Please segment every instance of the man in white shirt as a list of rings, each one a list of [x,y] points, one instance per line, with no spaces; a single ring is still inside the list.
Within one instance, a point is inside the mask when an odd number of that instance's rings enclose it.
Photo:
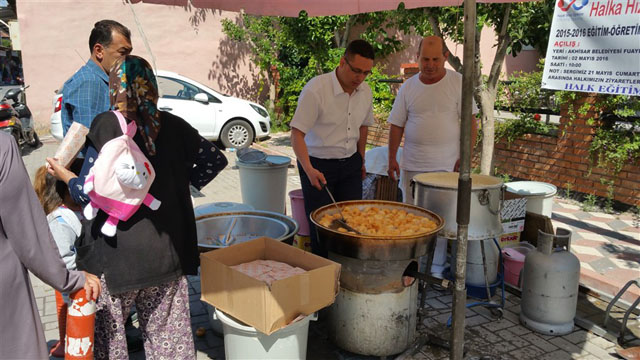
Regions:
[[[372,91],[364,81],[373,68],[374,52],[370,44],[363,40],[354,40],[348,46],[335,71],[314,77],[305,86],[300,95],[297,108],[291,123],[291,143],[297,158],[307,219],[312,211],[332,202],[323,186],[327,185],[337,201],[362,199],[362,180],[366,173],[363,161],[367,136],[367,128],[374,123],[372,104]],[[328,253],[323,243],[319,242],[313,224],[310,223],[312,253],[326,257]]]
[[[388,119],[390,125],[389,141],[388,174],[394,181],[399,174],[404,203],[413,204],[414,200],[410,187],[411,179],[418,174],[428,172],[443,172],[458,171],[459,165],[460,129],[462,76],[456,72],[445,68],[445,62],[449,54],[442,38],[435,36],[422,38],[418,52],[419,73],[410,78],[401,86]],[[405,138],[400,167],[396,159],[396,153],[404,133]],[[475,143],[477,134],[476,116],[472,120],[472,148]],[[473,115],[479,110],[473,103]]]

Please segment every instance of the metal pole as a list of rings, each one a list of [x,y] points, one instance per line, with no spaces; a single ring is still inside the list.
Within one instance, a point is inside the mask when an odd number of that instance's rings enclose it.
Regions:
[[[466,299],[466,292],[465,281],[467,250],[468,228],[470,213],[471,179],[470,175],[471,155],[471,135],[472,103],[474,84],[474,66],[476,22],[476,0],[464,0],[464,41],[461,122],[460,157],[460,171],[458,183],[457,220],[458,225],[455,281],[453,305],[453,318],[451,336],[452,348],[450,354],[450,359],[463,360]]]

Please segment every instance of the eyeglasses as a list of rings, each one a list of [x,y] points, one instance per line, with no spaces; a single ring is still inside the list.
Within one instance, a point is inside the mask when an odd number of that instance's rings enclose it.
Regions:
[[[349,62],[347,56],[344,56],[345,61],[351,70],[351,71],[357,75],[364,75],[364,77],[368,77],[366,76],[371,75],[372,71],[364,71],[360,69],[356,68],[353,67]]]

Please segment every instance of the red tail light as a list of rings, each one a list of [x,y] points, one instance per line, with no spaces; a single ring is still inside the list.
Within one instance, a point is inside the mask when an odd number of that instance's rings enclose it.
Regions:
[[[62,102],[62,96],[61,96],[59,97],[58,97],[55,103],[54,110],[54,112],[57,112],[61,110]]]
[[[13,119],[9,119],[11,120],[0,121],[0,128],[11,126],[15,125],[15,121]]]
[[[4,110],[6,109],[10,109],[11,107],[12,106],[6,103],[0,103],[0,109]]]

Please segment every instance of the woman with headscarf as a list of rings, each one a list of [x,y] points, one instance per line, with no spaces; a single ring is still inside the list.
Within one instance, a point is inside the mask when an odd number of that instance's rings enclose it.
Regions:
[[[97,305],[94,354],[96,359],[127,359],[127,349],[124,326],[131,306],[135,304],[142,332],[146,357],[157,359],[194,359],[195,353],[190,323],[188,286],[186,275],[196,275],[199,263],[194,214],[190,195],[189,184],[201,189],[226,166],[227,160],[215,146],[198,135],[197,131],[180,118],[157,109],[158,92],[156,80],[150,65],[142,58],[130,55],[117,60],[110,72],[110,94],[112,109],[120,111],[128,123],[136,122],[137,130],[134,140],[151,163],[157,174],[149,191],[162,203],[156,211],[142,205],[128,220],[118,223],[115,237],[106,237],[100,229],[108,216],[101,210],[93,220],[83,223],[83,233],[76,244],[78,267],[99,275],[103,289]],[[53,159],[47,159],[57,177],[68,183],[72,196],[79,201],[86,201],[86,196],[80,189],[101,148],[108,141],[123,134],[114,112],[106,112],[97,116],[92,123],[87,139],[85,161],[78,177],[62,167]]]

